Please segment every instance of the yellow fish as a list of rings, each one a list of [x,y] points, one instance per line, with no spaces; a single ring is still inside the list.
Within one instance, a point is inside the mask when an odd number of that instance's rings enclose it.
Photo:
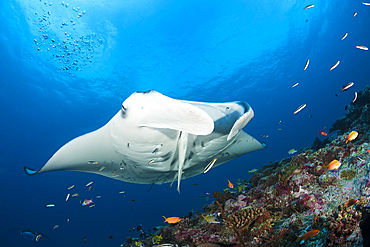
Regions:
[[[135,241],[135,246],[142,247],[144,247],[144,244],[140,241]]]
[[[288,152],[288,154],[292,154],[291,155],[297,152],[297,150],[295,149],[290,149]]]
[[[202,216],[206,222],[211,223],[221,223],[217,220],[216,216],[211,215],[203,216],[202,214]]]
[[[152,243],[155,244],[159,244],[162,239],[163,239],[162,235],[156,235],[152,237]]]
[[[253,173],[259,170],[255,168],[247,172],[249,173]]]

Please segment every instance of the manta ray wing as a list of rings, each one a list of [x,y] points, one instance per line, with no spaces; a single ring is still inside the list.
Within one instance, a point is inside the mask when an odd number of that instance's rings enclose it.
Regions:
[[[25,171],[29,176],[49,171],[62,170],[89,172],[128,182],[146,184],[161,184],[174,181],[177,177],[179,192],[181,179],[188,178],[202,173],[206,165],[216,157],[217,161],[213,167],[215,167],[249,152],[265,148],[262,144],[241,129],[255,116],[252,109],[246,102],[210,103],[178,100],[170,98],[153,90],[142,93],[134,93],[123,102],[121,110],[105,125],[99,129],[76,138],[61,147],[40,170],[36,171],[25,167]]]

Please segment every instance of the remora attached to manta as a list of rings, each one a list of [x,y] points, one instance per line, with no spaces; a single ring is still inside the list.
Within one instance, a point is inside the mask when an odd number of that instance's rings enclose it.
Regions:
[[[49,171],[60,170],[78,171],[94,173],[127,182],[145,184],[161,184],[177,180],[179,189],[181,180],[201,174],[210,162],[215,167],[250,152],[265,148],[265,146],[241,129],[255,116],[252,109],[246,102],[213,103],[196,102],[172,99],[156,91],[135,92],[124,101],[120,110],[107,124],[97,130],[78,137],[65,144],[55,153],[41,169],[37,171],[24,167],[25,172],[29,175],[33,175]],[[211,162],[216,158],[217,162]]]

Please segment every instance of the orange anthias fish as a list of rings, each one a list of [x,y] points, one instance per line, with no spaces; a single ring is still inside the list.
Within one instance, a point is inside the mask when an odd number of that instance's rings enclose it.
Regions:
[[[170,224],[176,223],[182,220],[181,219],[180,217],[172,217],[166,218],[165,216],[161,216],[166,220],[163,222],[172,223]]]
[[[351,199],[347,201],[347,202],[342,205],[345,207],[349,207],[357,203],[358,199]]]
[[[318,131],[318,134],[323,136],[327,136],[328,134],[326,132],[322,132]]]
[[[228,179],[228,185],[230,189],[231,187],[231,189],[235,187],[233,185]]]
[[[326,173],[328,170],[332,170],[337,169],[341,166],[341,162],[337,160],[334,160],[330,162],[328,166],[324,166],[326,167],[327,167],[327,168],[322,175]]]
[[[318,230],[314,230],[310,231],[306,233],[301,236],[295,235],[297,236],[297,240],[296,241],[306,240],[307,239],[315,236],[319,234],[320,231]]]
[[[357,131],[354,131],[350,132],[350,134],[345,138],[347,138],[346,143],[349,141],[351,141],[357,138],[358,134],[358,132]]]

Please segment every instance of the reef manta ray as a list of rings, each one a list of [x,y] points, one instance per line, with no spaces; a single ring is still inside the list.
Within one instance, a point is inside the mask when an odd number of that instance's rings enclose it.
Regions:
[[[168,97],[156,91],[135,92],[124,101],[120,110],[107,124],[97,130],[78,137],[65,144],[56,152],[40,170],[36,171],[27,167],[23,168],[28,175],[33,175],[49,171],[60,170],[79,171],[93,173],[127,182],[143,184],[161,184],[178,180],[177,189],[180,193],[180,183],[181,179],[192,177],[207,171],[211,166],[215,167],[250,152],[265,148],[265,146],[241,129],[255,116],[252,109],[246,102],[214,103],[209,103],[179,100]]]

